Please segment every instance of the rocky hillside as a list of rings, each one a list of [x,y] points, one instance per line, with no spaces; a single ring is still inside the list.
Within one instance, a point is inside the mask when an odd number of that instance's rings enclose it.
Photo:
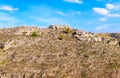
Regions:
[[[120,78],[120,33],[113,33],[115,34],[107,33],[92,33],[70,28],[69,26],[63,25],[62,26],[58,25],[52,25],[47,28],[29,27],[21,26],[13,28],[4,29],[0,29],[0,78]]]

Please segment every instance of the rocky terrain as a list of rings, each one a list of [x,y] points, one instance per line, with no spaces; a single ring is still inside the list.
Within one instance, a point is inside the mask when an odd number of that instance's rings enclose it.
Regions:
[[[0,29],[0,78],[120,78],[120,33],[97,33],[87,32],[71,28],[69,27],[71,26],[63,25],[52,25],[47,28],[31,27],[21,26],[12,28]]]

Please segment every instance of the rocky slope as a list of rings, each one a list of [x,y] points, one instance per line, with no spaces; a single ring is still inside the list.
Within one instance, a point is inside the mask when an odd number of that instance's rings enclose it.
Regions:
[[[52,25],[47,28],[43,28],[41,29],[37,27],[27,27],[23,26],[12,28],[4,29],[0,29],[0,78],[120,78],[120,42],[119,38],[117,34],[120,34],[120,33],[114,33],[114,35],[110,33],[97,33],[99,34],[92,33],[70,28],[70,27],[65,25],[63,26],[56,25]]]

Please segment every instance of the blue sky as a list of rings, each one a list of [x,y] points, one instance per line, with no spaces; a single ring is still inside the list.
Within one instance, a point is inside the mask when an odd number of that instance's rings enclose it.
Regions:
[[[33,26],[46,27],[52,24],[56,24],[69,25],[73,28],[81,29],[86,31],[99,32],[120,32],[120,0],[0,0],[0,28],[4,28],[18,26]]]

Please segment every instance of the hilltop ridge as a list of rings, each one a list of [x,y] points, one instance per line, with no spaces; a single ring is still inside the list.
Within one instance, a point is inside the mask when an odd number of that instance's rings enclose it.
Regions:
[[[67,25],[51,25],[47,28],[31,27],[22,26],[11,28],[4,29],[0,29],[0,77],[5,78],[100,78],[120,78],[120,33],[96,33],[88,32],[71,28]]]

